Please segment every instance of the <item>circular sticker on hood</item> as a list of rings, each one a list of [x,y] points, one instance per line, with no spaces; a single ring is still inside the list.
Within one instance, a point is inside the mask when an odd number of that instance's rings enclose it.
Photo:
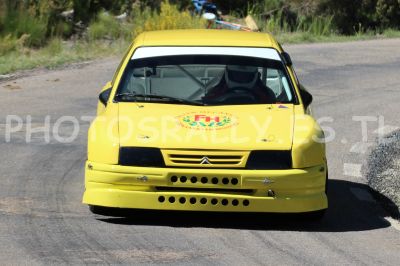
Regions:
[[[223,112],[192,112],[186,113],[181,115],[177,117],[180,124],[183,127],[191,129],[206,130],[225,129],[234,126],[238,125],[238,119],[231,114]]]

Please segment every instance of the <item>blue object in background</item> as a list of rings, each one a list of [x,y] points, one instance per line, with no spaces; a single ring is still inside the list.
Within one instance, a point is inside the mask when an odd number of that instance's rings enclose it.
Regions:
[[[203,7],[203,5],[208,1],[206,0],[192,0],[193,4],[195,8],[195,12],[198,14],[201,14]]]
[[[208,1],[206,0],[192,0],[192,2],[195,8],[195,13],[199,14],[204,13],[213,13],[217,15],[218,17],[217,7],[216,5],[212,3],[208,3]]]
[[[218,12],[217,8],[215,4],[206,2],[207,3],[203,4],[203,13],[212,13],[216,15],[218,18]]]

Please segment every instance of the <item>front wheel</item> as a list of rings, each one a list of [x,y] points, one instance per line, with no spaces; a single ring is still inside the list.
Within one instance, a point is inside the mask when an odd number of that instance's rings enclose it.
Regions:
[[[325,215],[327,209],[322,209],[324,210],[320,210],[311,212],[303,213],[301,214],[301,218],[306,221],[314,222],[318,222],[318,221],[322,220]]]
[[[115,208],[92,205],[89,205],[89,210],[94,214],[106,216],[113,216],[115,215],[117,210]]]

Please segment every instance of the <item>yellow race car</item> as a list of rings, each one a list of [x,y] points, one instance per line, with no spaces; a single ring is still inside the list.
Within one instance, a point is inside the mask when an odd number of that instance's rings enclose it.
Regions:
[[[90,127],[88,135],[88,159],[85,167],[85,188],[83,202],[89,205],[92,212],[102,214],[113,208],[195,211],[301,213],[309,213],[320,218],[328,206],[326,193],[327,165],[325,154],[324,133],[310,113],[311,96],[300,84],[293,69],[290,57],[269,34],[216,30],[175,30],[143,33],[134,40],[118,68],[112,81],[105,85],[99,97],[97,116]]]

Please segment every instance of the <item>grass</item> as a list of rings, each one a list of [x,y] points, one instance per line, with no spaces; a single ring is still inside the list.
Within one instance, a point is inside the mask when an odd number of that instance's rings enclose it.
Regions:
[[[130,43],[122,39],[113,42],[99,41],[86,42],[84,41],[72,42],[65,42],[59,39],[52,39],[46,47],[37,50],[29,49],[23,49],[18,51],[14,51],[0,57],[0,74],[5,74],[14,72],[20,70],[25,70],[39,67],[52,68],[69,63],[99,58],[116,55],[120,55],[124,52]]]
[[[351,36],[335,34],[325,35],[314,35],[308,32],[289,32],[279,33],[274,35],[279,42],[283,44],[296,44],[305,43],[338,42],[343,42],[356,41],[369,40],[391,38],[400,38],[400,31],[391,30],[389,31],[385,31],[381,34],[376,34],[373,32],[367,32],[362,34],[352,35]]]
[[[398,30],[392,29],[388,29],[383,32],[383,36],[387,38],[400,38],[400,31]]]
[[[133,35],[133,30],[132,32],[133,25],[130,23],[121,23],[111,15],[105,12],[100,12],[96,20],[89,26],[88,33],[88,37],[90,41],[104,39],[114,40],[121,39],[132,39]]]

